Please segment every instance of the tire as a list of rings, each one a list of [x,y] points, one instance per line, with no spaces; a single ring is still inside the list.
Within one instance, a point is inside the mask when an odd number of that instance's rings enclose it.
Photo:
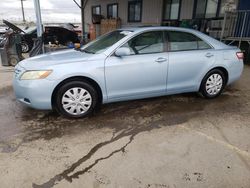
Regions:
[[[205,97],[205,98],[212,99],[218,97],[222,93],[224,88],[225,88],[226,83],[226,79],[225,75],[222,71],[218,69],[213,69],[215,70],[212,70],[206,74],[201,83],[200,90],[201,95]]]
[[[22,53],[27,53],[31,50],[30,49],[29,45],[25,42],[21,42],[21,47]]]
[[[10,55],[9,58],[9,65],[14,67],[15,66],[18,64],[19,60],[18,56],[16,55]]]
[[[87,82],[79,81],[70,81],[59,88],[55,97],[55,107],[58,113],[62,115],[69,118],[81,118],[86,117],[94,112],[94,111],[97,107],[98,101],[98,96],[97,92],[93,86]]]

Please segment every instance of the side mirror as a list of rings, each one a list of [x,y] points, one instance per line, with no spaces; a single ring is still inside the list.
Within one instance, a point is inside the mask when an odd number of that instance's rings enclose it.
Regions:
[[[130,49],[127,47],[122,47],[118,49],[117,49],[115,53],[115,56],[119,57],[126,56],[130,55],[131,53],[130,54]]]

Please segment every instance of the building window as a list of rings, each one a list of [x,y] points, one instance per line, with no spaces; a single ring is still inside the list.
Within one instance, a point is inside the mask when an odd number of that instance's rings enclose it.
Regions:
[[[227,6],[226,7],[227,3],[227,0],[221,0],[219,12],[219,17],[223,17],[225,12],[225,10]]]
[[[163,15],[163,20],[177,20],[179,17],[180,8],[181,0],[164,0]]]
[[[195,18],[212,18],[217,16],[218,2],[218,0],[196,0],[195,6],[196,6],[194,10],[195,10]]]
[[[108,4],[107,7],[107,18],[117,18],[118,16],[118,4]]]
[[[236,0],[230,0],[232,1],[225,0],[221,0],[220,3],[219,13],[219,17],[223,17],[225,13],[225,12],[235,10],[237,6],[236,6],[238,1]]]
[[[218,6],[218,0],[207,0],[207,5],[205,17],[207,18],[211,18],[216,17],[217,10]]]
[[[92,6],[92,15],[101,15],[101,6],[99,5],[97,6]]]
[[[129,1],[128,4],[128,22],[141,22],[142,12],[142,1],[136,0],[138,1]]]
[[[204,18],[205,14],[206,6],[206,0],[197,0],[196,5],[195,14],[195,18]]]

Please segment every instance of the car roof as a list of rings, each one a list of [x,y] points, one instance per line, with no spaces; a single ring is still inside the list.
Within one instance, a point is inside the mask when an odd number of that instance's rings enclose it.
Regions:
[[[198,32],[197,30],[186,28],[179,27],[165,26],[140,26],[138,27],[127,27],[119,29],[120,30],[127,30],[135,32],[149,31],[154,30],[168,30],[179,31],[188,32],[193,31],[193,32],[197,31]]]
[[[131,31],[137,33],[148,31],[157,30],[158,30],[177,31],[190,33],[195,35],[197,36],[208,43],[216,49],[220,49],[231,48],[231,47],[209,36],[199,31],[194,29],[178,27],[164,26],[142,26],[140,27],[131,27],[119,29],[120,30],[126,30]]]

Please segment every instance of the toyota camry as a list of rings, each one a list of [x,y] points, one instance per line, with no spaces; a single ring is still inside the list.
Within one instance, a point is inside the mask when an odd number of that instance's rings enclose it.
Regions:
[[[154,97],[189,92],[198,92],[206,98],[211,99],[220,95],[225,87],[230,84],[239,79],[243,70],[243,53],[236,47],[227,45],[198,31],[189,29],[170,27],[139,27],[137,28],[119,29],[102,36],[79,49],[72,49],[49,53],[26,59],[20,62],[15,68],[15,72],[13,84],[17,100],[27,105],[36,109],[51,110],[53,109],[65,116],[76,118],[88,116],[101,104],[129,100]]]

